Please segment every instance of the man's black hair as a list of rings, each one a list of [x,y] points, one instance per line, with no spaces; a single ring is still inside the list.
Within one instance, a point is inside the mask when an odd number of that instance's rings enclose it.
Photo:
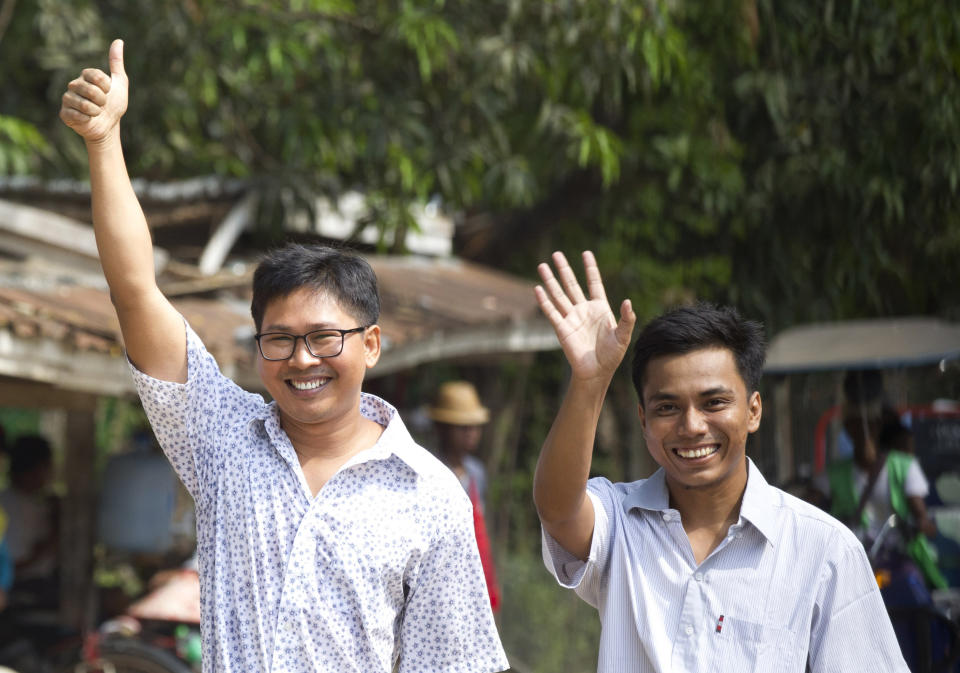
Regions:
[[[676,308],[654,319],[643,328],[635,344],[632,366],[633,383],[641,403],[643,405],[643,388],[647,367],[651,359],[662,356],[682,354],[705,348],[726,348],[732,352],[738,371],[746,386],[748,394],[756,391],[759,387],[766,351],[766,343],[762,323],[742,319],[734,308],[717,306],[707,302],[700,302],[692,306]]]
[[[251,312],[256,328],[259,333],[266,309],[271,301],[284,297],[304,287],[313,289],[320,293],[329,293],[343,309],[359,321],[357,326],[367,326],[377,323],[380,311],[380,299],[376,275],[366,260],[350,251],[322,245],[289,244],[267,254],[257,267],[253,279],[253,298],[251,304]]]
[[[11,477],[16,477],[27,473],[40,466],[52,463],[52,451],[49,443],[43,436],[31,434],[19,436],[13,443],[9,450],[9,469]]]

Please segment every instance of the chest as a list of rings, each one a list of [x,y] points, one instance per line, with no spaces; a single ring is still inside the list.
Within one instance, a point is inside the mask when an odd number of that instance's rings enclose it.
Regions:
[[[647,653],[659,661],[660,670],[713,671],[802,671],[817,587],[816,563],[801,567],[789,550],[772,547],[758,531],[747,524],[734,525],[700,561],[696,557],[695,545],[679,521],[661,520],[625,520],[611,557],[609,587],[601,609],[606,637],[635,640],[642,633]],[[716,540],[700,541],[702,552]]]
[[[336,466],[318,464],[305,471],[282,457],[265,452],[261,455],[254,454],[225,466],[219,477],[209,510],[198,510],[198,530],[231,557],[244,557],[273,574],[282,573],[288,562],[295,561],[310,567],[318,563],[335,563],[344,567],[406,568],[412,556],[429,544],[431,525],[416,476],[397,459],[372,460],[342,469]]]

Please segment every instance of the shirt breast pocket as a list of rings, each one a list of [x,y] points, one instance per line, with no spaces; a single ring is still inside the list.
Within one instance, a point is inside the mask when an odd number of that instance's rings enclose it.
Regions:
[[[719,640],[717,650],[719,670],[731,673],[803,673],[805,669],[805,658],[798,655],[795,634],[787,628],[744,620],[736,617],[725,616],[719,632],[714,634]]]

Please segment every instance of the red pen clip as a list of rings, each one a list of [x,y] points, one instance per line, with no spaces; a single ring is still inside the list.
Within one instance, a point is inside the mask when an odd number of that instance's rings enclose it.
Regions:
[[[716,626],[715,633],[721,633],[722,628],[724,619],[724,615],[720,615],[717,622]]]

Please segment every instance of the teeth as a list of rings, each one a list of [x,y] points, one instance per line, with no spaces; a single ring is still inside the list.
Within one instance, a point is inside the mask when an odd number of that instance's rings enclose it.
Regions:
[[[290,382],[293,387],[299,390],[310,390],[318,388],[330,379],[312,379],[308,381],[301,381],[291,380]]]
[[[718,451],[718,446],[710,446],[712,447],[707,447],[692,449],[677,449],[677,454],[684,458],[697,458],[706,456]]]

